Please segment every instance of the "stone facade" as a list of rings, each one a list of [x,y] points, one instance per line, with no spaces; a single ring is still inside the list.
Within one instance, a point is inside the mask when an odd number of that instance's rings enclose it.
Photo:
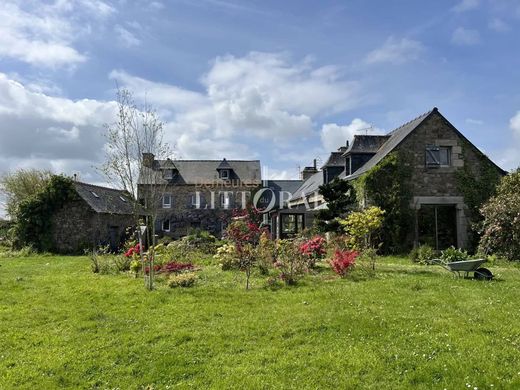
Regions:
[[[261,183],[250,183],[246,185],[237,182],[223,181],[221,184],[217,183],[206,186],[196,185],[176,185],[166,186],[162,189],[163,193],[171,195],[171,206],[165,208],[160,198],[157,204],[158,208],[156,230],[159,236],[166,236],[177,238],[187,235],[191,229],[195,228],[208,231],[215,235],[220,236],[232,217],[233,209],[245,207],[259,187]],[[221,195],[229,198],[227,205],[222,204]],[[164,220],[169,220],[169,231],[164,230]]]
[[[436,109],[394,149],[400,151],[412,168],[412,202],[411,207],[415,210],[416,218],[415,235],[414,239],[415,245],[419,245],[419,223],[417,219],[417,215],[421,209],[427,206],[454,206],[456,215],[455,220],[457,233],[456,246],[463,248],[468,247],[468,230],[471,224],[469,211],[460,188],[457,171],[467,165],[473,174],[479,177],[482,170],[483,159],[481,152],[459,133]],[[450,162],[447,166],[427,167],[426,162],[426,148],[430,145],[445,147],[450,150]],[[496,167],[497,172],[502,175],[503,171]]]
[[[85,249],[106,245],[110,246],[112,250],[116,250],[124,241],[126,228],[136,225],[132,215],[97,213],[82,199],[70,202],[54,214],[53,219],[52,239],[57,252],[62,253],[80,253]]]

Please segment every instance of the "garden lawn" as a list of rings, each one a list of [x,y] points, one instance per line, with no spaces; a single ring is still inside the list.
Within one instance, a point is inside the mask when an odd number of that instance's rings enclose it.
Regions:
[[[204,266],[196,286],[189,289],[169,289],[163,284],[153,292],[145,291],[142,280],[125,275],[97,275],[90,272],[89,259],[82,257],[34,257],[19,259],[0,259],[0,389],[93,388],[109,389],[234,388],[311,388],[449,388],[520,388],[520,270],[514,265],[489,266],[499,276],[492,282],[456,279],[440,268],[413,265],[402,259],[385,258],[375,278],[338,279],[327,270],[306,278],[297,286],[271,290],[264,287],[265,280],[255,276],[252,291],[244,291],[244,275],[238,272],[223,272],[212,266]]]

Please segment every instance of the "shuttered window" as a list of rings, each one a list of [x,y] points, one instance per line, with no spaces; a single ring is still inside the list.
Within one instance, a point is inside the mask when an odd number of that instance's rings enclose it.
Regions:
[[[440,148],[437,146],[432,145],[428,145],[426,148],[426,166],[429,167],[440,167],[441,163],[440,162]]]

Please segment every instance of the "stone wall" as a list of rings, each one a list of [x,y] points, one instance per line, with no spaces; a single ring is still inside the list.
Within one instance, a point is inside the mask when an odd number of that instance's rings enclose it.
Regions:
[[[480,175],[482,160],[480,153],[451,127],[447,120],[437,113],[433,113],[397,147],[412,169],[412,208],[419,209],[422,204],[454,204],[457,209],[457,220],[458,246],[467,247],[467,240],[470,214],[464,201],[457,175],[457,171],[464,168],[466,164],[476,176]],[[451,165],[432,168],[426,166],[426,148],[429,145],[444,146],[451,147]]]
[[[168,193],[172,195],[172,203],[171,208],[163,208],[161,200],[157,199],[158,215],[156,229],[159,236],[169,236],[174,238],[178,238],[188,234],[189,230],[193,228],[197,228],[209,231],[213,234],[220,236],[223,229],[229,221],[232,215],[232,210],[236,208],[241,208],[249,203],[258,187],[255,185],[209,186],[205,187],[193,185],[172,185],[164,188],[164,193]],[[226,192],[230,192],[230,200],[229,207],[226,209],[221,206],[219,192]],[[200,208],[192,204],[192,197],[198,191],[200,195]],[[170,219],[170,232],[163,231],[162,224],[165,219]],[[243,197],[243,192],[250,193],[250,195],[246,194],[245,199]]]
[[[101,214],[94,212],[83,200],[71,201],[64,207],[55,213],[53,217],[53,226],[52,237],[56,252],[62,253],[81,253],[84,249],[91,248],[102,245],[111,245],[119,246],[122,242],[126,228],[134,225],[134,218],[130,215],[108,214]]]

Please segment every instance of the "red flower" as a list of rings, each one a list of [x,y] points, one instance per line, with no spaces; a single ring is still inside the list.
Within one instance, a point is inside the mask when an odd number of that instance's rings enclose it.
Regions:
[[[355,264],[356,260],[360,253],[356,251],[342,250],[336,250],[334,255],[330,263],[332,268],[338,275],[342,276],[346,276],[347,274]]]

